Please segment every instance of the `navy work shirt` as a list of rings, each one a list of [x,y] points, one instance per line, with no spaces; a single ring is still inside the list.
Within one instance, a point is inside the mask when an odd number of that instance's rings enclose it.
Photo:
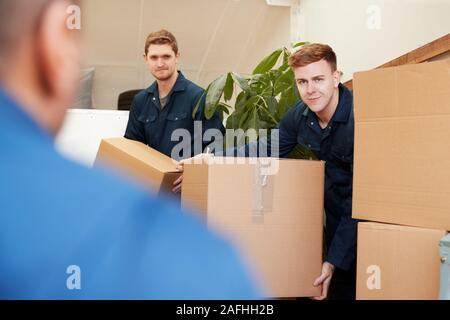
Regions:
[[[326,227],[327,261],[341,269],[348,270],[354,262],[356,257],[357,221],[351,218],[352,204],[353,159],[354,137],[353,95],[345,86],[339,84],[339,101],[335,112],[327,127],[323,130],[319,124],[316,114],[309,109],[306,104],[300,101],[285,114],[277,127],[279,131],[279,155],[272,152],[271,156],[287,157],[294,147],[298,144],[310,149],[319,159],[325,161],[325,197]],[[227,155],[236,155],[240,156],[259,155],[258,145],[267,148],[267,155],[271,153],[274,142],[268,141],[261,141],[233,150],[227,151]]]
[[[260,297],[238,256],[228,244],[208,231],[206,226],[195,219],[192,214],[182,212],[173,205],[97,169],[88,169],[67,160],[55,151],[53,139],[43,130],[13,101],[0,90],[0,260],[0,299],[213,299],[251,299]]]
[[[211,141],[203,141],[202,137],[204,132],[209,129],[216,129],[223,135],[225,131],[222,121],[217,113],[209,120],[205,119],[204,114],[204,97],[195,119],[192,118],[192,114],[196,105],[201,98],[204,91],[203,89],[185,78],[180,71],[175,85],[169,94],[167,104],[162,108],[160,102],[158,86],[156,81],[148,88],[142,91],[135,96],[130,112],[129,120],[125,135],[126,138],[139,141],[177,160],[188,158],[203,152],[205,148]],[[189,134],[188,138],[179,136],[172,139],[172,135],[175,129],[186,129]],[[172,155],[173,148],[181,142],[180,148],[183,146],[188,147]],[[201,128],[195,130],[194,120],[200,124],[201,122]],[[197,140],[198,147],[195,146],[194,139]],[[190,152],[185,152],[185,150],[190,150]]]

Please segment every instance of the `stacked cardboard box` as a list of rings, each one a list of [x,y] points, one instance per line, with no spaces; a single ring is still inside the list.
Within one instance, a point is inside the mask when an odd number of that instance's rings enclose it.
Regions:
[[[234,242],[265,289],[268,297],[310,297],[320,295],[320,288],[313,287],[313,282],[321,274],[323,235],[323,203],[324,181],[324,162],[313,161],[243,158],[228,158],[208,157],[209,161],[198,164],[185,164],[182,193],[182,205],[200,212],[210,228],[222,233]]]
[[[353,218],[391,224],[360,223],[358,236],[357,299],[437,299],[439,294],[439,241],[450,228],[450,167],[446,162],[450,155],[450,60],[373,70],[354,74],[355,124],[354,180],[353,197]]]

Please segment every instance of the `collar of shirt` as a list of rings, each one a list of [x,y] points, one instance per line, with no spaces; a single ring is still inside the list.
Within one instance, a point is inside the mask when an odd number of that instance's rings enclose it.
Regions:
[[[25,135],[29,141],[35,140],[41,142],[53,145],[53,137],[35,121],[5,92],[3,88],[0,87],[0,134],[4,135],[8,134],[14,137]]]
[[[186,89],[187,83],[185,78],[181,71],[178,71],[178,77],[176,81],[174,86],[170,92],[168,96],[175,92],[185,91]],[[147,92],[153,94],[153,96],[159,96],[157,81],[155,81],[150,87],[146,89]]]

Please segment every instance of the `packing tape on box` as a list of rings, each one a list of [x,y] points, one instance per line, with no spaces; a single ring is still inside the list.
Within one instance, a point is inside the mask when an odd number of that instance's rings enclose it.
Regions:
[[[269,159],[268,161],[258,160],[254,168],[254,172],[252,184],[252,219],[254,223],[264,223],[264,215],[268,212],[272,212],[273,203],[274,181],[274,176],[270,174],[271,161]]]

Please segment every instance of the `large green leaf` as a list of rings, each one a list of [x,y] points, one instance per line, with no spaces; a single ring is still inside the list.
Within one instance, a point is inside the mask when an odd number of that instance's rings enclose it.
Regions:
[[[233,129],[238,127],[238,118],[236,113],[232,113],[227,119],[226,124],[226,129]]]
[[[195,119],[195,117],[200,107],[200,105],[202,102],[204,97],[209,89],[209,85],[208,87],[203,93],[197,103],[192,113],[192,118]]]
[[[307,44],[309,44],[309,42],[297,42],[299,43],[295,43],[293,46],[293,48],[295,48],[306,45]]]
[[[288,68],[289,67],[288,62],[288,60],[290,55],[289,51],[285,48],[283,48],[283,63],[281,68],[279,68],[285,70],[287,65]]]
[[[294,73],[290,68],[289,70],[283,73],[276,79],[274,89],[274,96],[278,96],[279,94],[295,85],[295,78]]]
[[[232,97],[234,88],[234,82],[231,73],[228,73],[224,90],[224,97],[225,101],[229,101]]]
[[[219,103],[218,108],[219,110],[228,115],[230,114],[230,110],[233,108],[231,106],[225,103],[221,103],[223,102]]]
[[[242,90],[236,99],[235,106],[235,110],[238,111],[242,109],[245,105],[249,97],[249,94],[243,91]]]
[[[237,73],[231,73],[231,75],[236,84],[244,91],[249,92],[251,92],[251,89],[246,79],[241,75]]]
[[[260,123],[259,128],[274,128],[280,120],[277,117],[278,103],[276,99],[272,96],[264,97],[260,96],[260,100],[258,102],[258,107],[259,121]]]
[[[230,105],[220,102],[217,108],[217,112],[219,112],[220,117],[223,122],[224,119],[224,114],[225,114],[229,115],[232,108]]]
[[[274,87],[274,96],[277,96],[284,91],[290,89],[292,85],[293,84],[291,84],[284,82],[276,82],[276,83]]]
[[[245,130],[247,130],[249,126],[248,122],[250,117],[252,113],[254,108],[250,107],[246,108],[239,120],[238,127],[239,128]]]
[[[282,82],[292,84],[294,81],[295,83],[295,76],[293,71],[291,70],[293,69],[290,69],[284,72],[280,73],[279,77],[274,81],[278,82]]]
[[[227,74],[225,74],[220,77],[211,83],[206,91],[207,91],[206,97],[205,112],[205,116],[208,120],[212,118],[216,110],[222,95],[223,95],[226,82],[227,78]]]
[[[283,51],[281,50],[283,49],[278,49],[271,54],[260,62],[260,64],[254,69],[253,74],[261,74],[266,72],[270,70],[274,67]]]
[[[281,97],[279,102],[278,113],[278,117],[281,119],[284,115],[298,100],[294,92],[295,89],[292,87],[286,90],[285,90],[281,93]]]
[[[276,69],[272,70],[271,70],[267,72],[269,79],[269,81],[273,82],[283,74],[284,73],[280,70]]]
[[[267,73],[263,74],[258,74],[254,75],[249,79],[249,83],[252,90],[255,94],[261,95],[266,94],[268,95],[271,94],[266,92],[271,92],[272,85],[271,82],[270,75]]]
[[[239,147],[245,144],[253,141],[257,138],[257,131],[259,127],[257,111],[256,112],[256,107],[253,105],[246,109],[246,110],[244,114],[240,119],[238,128],[233,128],[236,129],[241,129],[243,130],[245,134],[237,137],[237,139],[236,146]],[[254,129],[256,130],[256,134],[254,137],[250,137],[247,135],[251,132],[247,131],[250,129]],[[247,139],[248,137],[248,141],[246,141]]]
[[[273,117],[275,117],[277,116],[278,108],[278,102],[274,97],[270,96],[271,97],[264,97],[264,99],[267,105],[269,114]],[[278,120],[280,119],[275,119]]]

